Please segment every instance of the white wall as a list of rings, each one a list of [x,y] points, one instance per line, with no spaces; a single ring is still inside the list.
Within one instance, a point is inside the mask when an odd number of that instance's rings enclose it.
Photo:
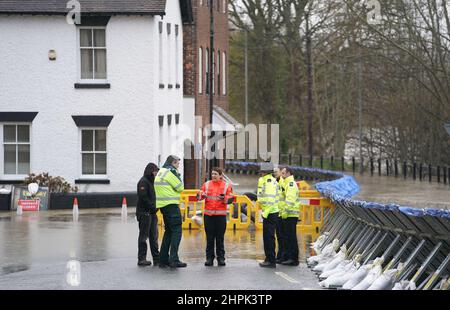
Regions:
[[[159,88],[158,72],[155,73],[156,91],[154,98],[157,107],[156,112],[157,115],[164,115],[164,126],[155,132],[155,141],[159,141],[160,133],[166,143],[162,143],[160,151],[162,165],[167,157],[172,154],[182,158],[183,154],[182,135],[183,134],[181,126],[184,117],[183,108],[183,36],[181,13],[179,7],[179,1],[166,1],[166,14],[163,18],[159,17],[155,17],[155,21],[154,34],[159,43],[159,35],[158,22],[163,21],[162,43],[163,47],[163,70],[162,83],[166,86],[162,89]],[[175,58],[175,25],[179,26],[178,39],[178,80],[175,75],[175,67],[176,63]],[[158,48],[155,49],[154,65],[157,69],[159,65]],[[172,121],[171,126],[167,126],[167,114],[172,114]],[[175,125],[175,114],[180,114],[180,125]],[[167,23],[171,23],[171,32],[169,36],[167,34]],[[169,52],[167,46],[167,40],[171,40],[171,47]],[[182,161],[179,170],[183,177],[183,163]],[[167,59],[170,60],[170,80],[168,71],[169,66]],[[172,90],[168,88],[169,81],[173,86]],[[180,87],[176,88],[177,80]],[[187,117],[194,118],[194,112],[192,115]]]
[[[107,51],[107,74],[111,89],[75,89],[73,84],[78,82],[77,30],[75,26],[66,23],[65,17],[57,16],[0,16],[0,111],[35,111],[39,112],[32,124],[31,137],[31,171],[37,173],[46,171],[55,176],[61,176],[73,184],[81,175],[81,161],[79,139],[79,130],[72,119],[71,115],[115,115],[108,129],[107,149],[108,153],[108,177],[111,185],[80,185],[81,191],[134,191],[145,166],[150,161],[157,162],[160,146],[158,142],[158,115],[170,113],[178,113],[182,116],[182,86],[178,89],[159,89],[157,74],[158,17],[138,16],[112,16],[106,29]],[[168,1],[169,7],[165,20],[172,20],[180,25],[180,33],[182,34],[181,18],[177,1]],[[53,48],[57,54],[57,61],[49,61],[47,52]],[[0,172],[3,173],[3,158],[0,157]],[[179,45],[182,50],[182,40]]]

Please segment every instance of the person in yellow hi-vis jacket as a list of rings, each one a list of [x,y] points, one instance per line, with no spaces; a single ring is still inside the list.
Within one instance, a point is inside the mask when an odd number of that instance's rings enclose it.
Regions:
[[[261,206],[262,210],[263,224],[263,234],[264,250],[266,258],[263,262],[259,264],[261,267],[276,268],[275,243],[275,235],[279,214],[278,203],[279,199],[278,195],[279,195],[278,183],[272,174],[274,169],[273,164],[265,162],[267,163],[261,163],[260,172],[260,177],[258,181],[257,200]]]
[[[286,239],[284,230],[285,228],[283,224],[282,218],[284,207],[284,179],[282,174],[283,170],[284,172],[283,167],[279,166],[274,168],[274,172],[273,176],[276,178],[279,188],[279,205],[278,203],[279,211],[279,218],[277,223],[276,232],[276,237],[278,248],[276,254],[276,263],[279,264],[286,260],[286,254],[285,247]]]
[[[159,267],[164,268],[169,266],[172,268],[187,267],[186,263],[181,262],[178,256],[178,250],[182,235],[182,218],[179,206],[181,192],[185,189],[180,175],[177,170],[181,159],[171,154],[167,159],[165,163],[156,176],[154,184],[156,199],[156,208],[161,210],[163,217],[165,230],[160,250],[160,260]],[[170,249],[170,258],[169,256]]]
[[[297,239],[297,233],[296,229],[300,212],[299,209],[300,205],[299,196],[299,190],[294,178],[291,168],[285,167],[282,172],[283,172],[284,182],[283,186],[284,192],[283,210],[282,215],[283,229],[285,236],[285,260],[280,264],[291,266],[299,266],[299,251]]]

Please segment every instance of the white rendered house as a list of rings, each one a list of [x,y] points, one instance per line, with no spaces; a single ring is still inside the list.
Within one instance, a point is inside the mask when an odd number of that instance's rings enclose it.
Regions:
[[[105,1],[79,0],[81,7],[81,24],[68,23],[67,13],[71,10],[66,7],[67,1],[45,0],[0,1],[0,184],[9,185],[22,181],[28,173],[48,172],[54,176],[61,176],[84,192],[111,192],[134,191],[147,163],[152,162],[161,165],[170,153],[183,157],[183,143],[173,143],[173,136],[181,134],[178,127],[194,117],[183,111],[193,111],[183,105],[183,22],[190,22],[190,3],[186,0],[115,0]]]

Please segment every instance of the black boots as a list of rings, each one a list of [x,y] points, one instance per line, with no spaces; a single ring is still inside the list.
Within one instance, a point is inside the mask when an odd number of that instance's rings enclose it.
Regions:
[[[299,262],[297,261],[291,260],[293,259],[289,259],[289,260],[284,261],[281,263],[282,265],[291,266],[298,266],[299,264]]]
[[[152,264],[151,262],[146,260],[147,259],[141,259],[143,260],[138,260],[138,261],[137,265],[143,267],[147,266],[151,266]]]
[[[209,266],[207,267],[212,266],[213,266],[213,259],[207,258],[207,260],[205,262],[205,266]]]
[[[207,258],[205,262],[205,266],[208,266],[209,267],[214,265],[213,261],[215,260],[213,259]],[[218,261],[218,266],[226,266],[225,259],[221,258],[216,260]]]
[[[158,266],[160,263],[159,257],[154,257],[153,260],[153,264],[154,266]]]
[[[266,268],[276,268],[276,263],[272,263],[267,261],[263,261],[265,262],[259,263],[260,268],[261,267]]]
[[[179,261],[175,261],[177,262],[170,262],[169,265],[171,268],[182,268],[187,267],[187,264],[183,262]]]

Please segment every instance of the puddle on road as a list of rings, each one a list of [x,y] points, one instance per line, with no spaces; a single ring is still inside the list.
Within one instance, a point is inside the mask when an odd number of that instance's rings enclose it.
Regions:
[[[1,275],[3,275],[15,273],[28,270],[29,268],[29,266],[25,265],[8,265],[10,266],[6,266],[2,267],[1,271]]]

